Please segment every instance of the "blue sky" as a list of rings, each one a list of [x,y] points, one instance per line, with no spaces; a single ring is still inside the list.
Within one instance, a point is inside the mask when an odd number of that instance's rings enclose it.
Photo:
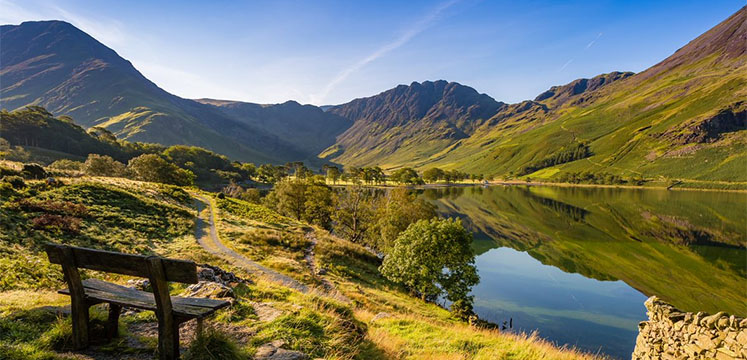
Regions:
[[[0,24],[15,24],[29,20],[61,19],[73,23],[132,62],[144,75],[169,92],[188,98],[206,97],[276,104],[290,99],[318,105],[343,103],[358,97],[370,96],[400,84],[437,79],[460,82],[505,103],[531,99],[551,86],[610,71],[641,71],[656,63],[744,6],[744,0],[678,1],[498,1],[481,0],[409,1],[154,1],[0,0]]]

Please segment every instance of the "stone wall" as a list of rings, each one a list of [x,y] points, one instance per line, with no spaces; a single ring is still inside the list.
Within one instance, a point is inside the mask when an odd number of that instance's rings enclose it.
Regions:
[[[696,314],[683,312],[660,300],[655,296],[648,299],[645,303],[649,320],[639,323],[639,332],[632,360],[677,359],[713,359],[722,360],[747,359],[747,319],[728,315],[722,312],[712,315],[700,312]]]

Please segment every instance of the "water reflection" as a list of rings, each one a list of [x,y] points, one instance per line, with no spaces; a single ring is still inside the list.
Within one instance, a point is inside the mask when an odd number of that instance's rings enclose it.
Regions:
[[[437,204],[442,215],[459,217],[475,234],[474,248],[482,281],[474,290],[476,309],[481,316],[498,323],[513,316],[515,325],[524,330],[538,329],[542,335],[560,343],[576,345],[591,351],[600,350],[615,357],[628,358],[633,348],[637,322],[645,318],[642,302],[647,296],[656,295],[685,310],[715,312],[721,310],[740,315],[747,315],[747,254],[745,233],[747,194],[617,189],[610,188],[498,187],[457,187],[422,190],[421,195]]]

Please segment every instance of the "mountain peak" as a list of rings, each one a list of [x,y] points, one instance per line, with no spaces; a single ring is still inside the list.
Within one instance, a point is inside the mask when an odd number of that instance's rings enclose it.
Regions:
[[[674,54],[642,73],[639,79],[645,79],[673,69],[681,65],[694,63],[711,56],[715,56],[714,64],[728,63],[733,60],[743,63],[747,45],[747,6],[744,6],[728,18],[679,49]]]

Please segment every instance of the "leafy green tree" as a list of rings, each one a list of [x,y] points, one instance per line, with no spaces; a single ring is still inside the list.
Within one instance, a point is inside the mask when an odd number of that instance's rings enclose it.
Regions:
[[[335,209],[335,197],[332,189],[323,182],[316,180],[310,182],[307,187],[305,193],[304,214],[303,219],[308,222],[317,225],[326,229],[330,229],[332,222],[332,213]]]
[[[378,197],[373,203],[374,213],[372,224],[367,230],[366,239],[366,243],[370,246],[385,253],[390,250],[399,234],[408,228],[409,225],[423,219],[429,219],[437,217],[434,205],[417,197],[405,188],[395,188]]]
[[[364,238],[367,229],[370,225],[373,214],[371,202],[372,198],[371,192],[361,186],[358,185],[346,187],[338,194],[337,208],[332,215],[332,219],[334,222],[333,228],[336,234],[353,242],[361,242]]]
[[[336,184],[340,178],[341,174],[341,173],[338,167],[325,165],[326,177],[330,182],[331,180],[333,184]]]
[[[123,177],[126,173],[126,169],[124,164],[115,160],[111,157],[107,155],[89,154],[83,166],[83,170],[87,175],[94,176]]]
[[[181,186],[188,186],[193,184],[195,176],[191,171],[183,169],[167,161],[160,156],[155,154],[144,154],[129,160],[127,167],[133,177],[139,180],[146,181],[170,184]]]
[[[286,167],[282,166],[275,166],[271,164],[261,164],[257,171],[257,176],[261,182],[270,183],[274,184],[280,181],[284,178],[288,176]]]
[[[276,210],[282,214],[296,219],[301,220],[305,212],[306,194],[307,183],[299,179],[285,179],[275,184],[273,191],[265,198],[266,205]]]
[[[423,182],[416,171],[411,168],[407,167],[396,170],[391,176],[391,179],[396,182],[400,184],[420,184]]]
[[[250,180],[256,176],[257,174],[257,169],[254,163],[235,163],[235,168],[236,166],[239,170],[240,174],[244,177]]]
[[[425,170],[423,174],[423,180],[428,183],[434,183],[443,178],[445,172],[441,169],[436,167]]]
[[[452,310],[459,316],[468,315],[471,311],[473,298],[469,295],[470,289],[480,281],[474,263],[475,257],[471,248],[472,236],[462,225],[459,219],[432,219],[430,220],[421,220],[409,226],[396,240],[393,248],[385,258],[380,268],[382,275],[394,282],[402,284],[425,300],[434,300],[445,293],[446,299],[452,302]]]

